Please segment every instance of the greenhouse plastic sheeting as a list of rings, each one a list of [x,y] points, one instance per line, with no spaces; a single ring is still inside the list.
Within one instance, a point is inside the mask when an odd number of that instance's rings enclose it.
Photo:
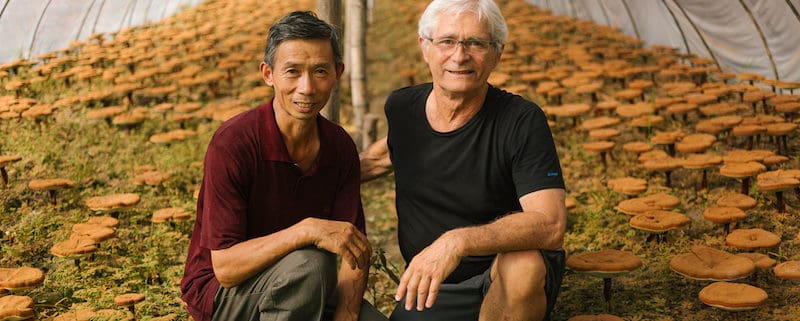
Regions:
[[[713,59],[723,71],[739,73],[743,72],[758,73],[769,79],[800,81],[800,5],[800,0],[726,0],[722,1],[700,0],[526,0],[538,7],[548,9],[554,13],[587,20],[617,28],[627,35],[641,38],[647,46],[659,44],[677,48],[681,51]]]
[[[71,41],[87,39],[91,34],[115,32],[126,27],[158,21],[175,13],[183,8],[197,5],[202,0],[0,0],[0,63],[7,62],[17,58],[33,59],[40,54],[68,47]]]

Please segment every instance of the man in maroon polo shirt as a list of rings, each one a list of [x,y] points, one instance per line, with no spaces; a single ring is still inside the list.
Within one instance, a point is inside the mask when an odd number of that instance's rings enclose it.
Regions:
[[[212,138],[205,157],[204,174],[197,207],[197,218],[190,244],[181,291],[194,320],[387,320],[362,299],[366,284],[371,248],[365,235],[365,226],[359,191],[359,158],[354,144],[344,129],[319,116],[344,68],[338,38],[332,27],[308,12],[292,12],[270,28],[264,60],[259,66],[265,83],[273,87],[275,96],[270,102],[235,117],[221,125]],[[337,273],[336,255],[343,259]]]

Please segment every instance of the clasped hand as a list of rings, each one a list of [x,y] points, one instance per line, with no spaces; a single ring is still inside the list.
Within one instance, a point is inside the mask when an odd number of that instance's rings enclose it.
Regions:
[[[372,249],[365,234],[358,230],[355,226],[347,222],[310,218],[303,222],[310,230],[309,232],[316,247],[323,249],[341,256],[343,262],[347,263],[351,269],[364,269],[368,267]]]

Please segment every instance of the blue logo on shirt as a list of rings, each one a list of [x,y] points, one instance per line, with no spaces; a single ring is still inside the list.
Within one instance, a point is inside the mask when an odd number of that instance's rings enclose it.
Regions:
[[[549,177],[554,177],[558,176],[558,173],[556,172],[548,172],[547,175]]]

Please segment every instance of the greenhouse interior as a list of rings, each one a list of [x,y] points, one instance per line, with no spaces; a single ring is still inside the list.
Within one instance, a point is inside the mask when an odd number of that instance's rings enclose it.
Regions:
[[[213,225],[226,223],[205,211],[216,195],[218,177],[252,180],[237,161],[216,163],[212,153],[227,153],[241,142],[222,147],[223,132],[274,103],[274,122],[298,181],[263,199],[283,201],[278,195],[294,195],[290,203],[305,210],[321,196],[302,191],[326,191],[342,197],[344,185],[303,187],[301,180],[327,169],[320,165],[332,152],[322,146],[328,120],[345,139],[336,161],[352,163],[352,171],[335,171],[336,177],[353,177],[354,226],[370,246],[359,246],[362,256],[339,255],[340,277],[349,263],[367,272],[355,290],[381,319],[405,320],[396,296],[419,268],[410,258],[431,251],[451,232],[497,225],[526,214],[552,216],[564,224],[554,247],[563,254],[558,272],[545,257],[544,232],[534,232],[525,246],[494,246],[499,250],[455,257],[454,268],[480,261],[493,266],[481,299],[496,295],[504,281],[493,268],[513,253],[531,250],[544,260],[522,276],[536,275],[545,263],[548,278],[557,273],[556,290],[546,315],[551,320],[800,320],[800,72],[800,0],[489,0],[498,7],[508,31],[506,40],[437,38],[422,31],[421,16],[433,1],[337,0],[0,0],[0,300],[0,320],[202,320],[185,283],[201,248],[210,261],[220,260],[204,233],[236,234]],[[307,166],[295,158],[277,106],[288,93],[269,59],[290,59],[267,51],[269,28],[294,11],[309,11],[338,34],[344,70],[330,75],[329,101],[313,105],[314,143],[300,146],[314,150]],[[520,148],[517,138],[500,138],[502,145],[428,147],[477,126],[494,100],[480,100],[473,114],[452,131],[438,130],[430,113],[441,92],[451,93],[438,63],[489,69],[458,75],[481,76],[477,88],[525,102],[541,120],[535,130],[518,129],[519,118],[501,130],[537,139]],[[461,160],[481,168],[496,153],[507,153],[505,142],[520,154],[528,147],[553,156],[557,172],[547,172],[557,196],[531,203],[523,197],[519,155],[501,155],[503,180],[515,192],[508,212],[501,195],[506,187],[470,185],[480,174],[455,170]],[[445,218],[412,216],[407,211],[466,207],[483,201],[502,212],[468,220],[457,229],[438,231]],[[400,137],[402,121],[420,118],[434,139],[407,143],[431,153],[412,167],[400,143],[427,135]],[[431,92],[428,101],[401,101],[399,96],[424,87]],[[369,176],[374,148],[382,148],[380,176]],[[286,226],[268,233],[241,228],[261,239],[294,229]],[[210,275],[219,289],[212,308],[224,291],[216,264]],[[486,301],[475,306],[483,320],[492,320]],[[327,204],[322,212],[308,217],[337,220]],[[554,204],[554,214],[539,208],[529,211],[529,204]],[[496,59],[496,66],[484,67],[480,54]],[[476,24],[484,31],[493,22],[481,17]],[[477,15],[460,14],[436,19],[468,19]],[[412,115],[395,121],[397,107]],[[257,199],[242,187],[237,197]],[[433,196],[420,194],[448,185]],[[285,205],[268,205],[283,214]],[[312,241],[322,251],[338,252]],[[511,238],[501,235],[492,245]]]

